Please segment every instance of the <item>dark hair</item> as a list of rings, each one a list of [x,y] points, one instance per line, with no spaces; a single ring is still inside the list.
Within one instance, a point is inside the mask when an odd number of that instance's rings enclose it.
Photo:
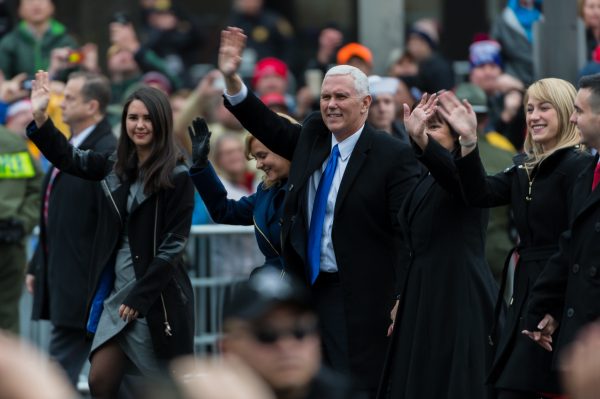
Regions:
[[[600,114],[600,73],[598,74],[589,75],[582,77],[579,81],[579,89],[588,89],[591,91],[591,95],[589,98],[589,103],[593,111]]]
[[[97,100],[99,107],[99,112],[103,115],[105,114],[111,97],[111,90],[110,81],[103,75],[91,72],[81,71],[77,71],[69,74],[68,80],[77,79],[83,79],[84,82],[81,89],[81,94],[84,100],[86,101]]]
[[[459,146],[459,135],[453,128],[446,120],[442,115],[438,109],[432,116],[428,119],[427,124],[436,123],[448,126],[449,132],[451,136],[453,139],[455,146],[455,148]]]
[[[426,124],[438,123],[440,124],[447,125],[449,129],[451,135],[455,141],[455,142],[458,146],[458,141],[459,135],[446,120],[442,115],[439,110],[436,110],[427,121]],[[413,110],[420,104],[417,100],[413,105],[411,110]]]
[[[183,161],[183,155],[178,149],[174,140],[172,111],[168,99],[164,93],[157,89],[148,87],[142,87],[130,95],[124,105],[121,121],[121,132],[117,148],[117,160],[115,164],[115,173],[124,181],[134,182],[141,175],[144,187],[144,192],[148,195],[155,193],[162,189],[172,187],[171,174],[178,161]],[[151,153],[143,164],[138,166],[138,159],[136,147],[127,134],[126,125],[129,106],[135,100],[141,101],[147,108],[153,131],[151,147]]]

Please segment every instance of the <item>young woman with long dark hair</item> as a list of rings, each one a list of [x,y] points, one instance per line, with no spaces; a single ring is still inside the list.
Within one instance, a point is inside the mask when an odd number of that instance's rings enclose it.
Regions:
[[[155,88],[141,88],[134,92],[125,103],[121,121],[121,131],[116,154],[104,154],[78,150],[70,145],[48,117],[46,110],[49,101],[48,74],[40,70],[34,79],[31,97],[34,121],[28,128],[28,135],[54,165],[62,171],[86,179],[100,181],[106,200],[100,212],[104,222],[96,226],[99,238],[93,248],[94,260],[90,268],[90,293],[87,299],[88,309],[87,331],[95,336],[90,357],[91,365],[89,381],[93,398],[116,398],[124,374],[133,370],[144,375],[152,375],[160,370],[163,363],[178,355],[192,353],[194,324],[193,293],[190,281],[181,261],[181,256],[189,234],[193,207],[193,186],[174,141],[172,129],[172,113],[167,97]]]

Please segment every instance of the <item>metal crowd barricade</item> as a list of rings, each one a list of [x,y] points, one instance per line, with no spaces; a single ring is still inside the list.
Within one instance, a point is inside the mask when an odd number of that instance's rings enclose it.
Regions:
[[[195,309],[196,323],[195,346],[196,354],[200,355],[218,352],[218,343],[222,328],[223,307],[228,296],[233,292],[236,284],[247,279],[249,274],[240,273],[236,276],[215,276],[215,272],[220,267],[211,256],[211,246],[216,237],[235,236],[248,237],[248,242],[253,243],[251,249],[253,253],[247,253],[249,248],[236,248],[232,256],[239,257],[250,257],[257,261],[265,258],[260,253],[255,241],[253,226],[232,226],[216,225],[197,225],[192,227],[186,253],[186,262],[189,267],[189,272],[195,296]],[[21,328],[21,336],[43,350],[47,350],[50,337],[50,323],[46,321],[32,322],[31,318],[32,296],[24,290],[20,304]],[[80,376],[79,388],[82,393],[87,392],[87,375],[90,364],[86,364]],[[30,253],[37,234],[37,228],[34,233],[30,247]]]
[[[229,295],[233,292],[236,284],[248,278],[248,274],[235,276],[215,276],[215,270],[219,267],[211,257],[210,247],[214,238],[218,236],[251,236],[254,240],[254,230],[252,226],[200,225],[192,226],[191,238],[187,248],[191,267],[190,276],[195,295],[196,328],[195,345],[197,354],[214,353],[218,351],[218,341],[222,328],[223,307]],[[255,254],[238,252],[233,256],[255,256]],[[254,250],[259,251],[255,244]]]

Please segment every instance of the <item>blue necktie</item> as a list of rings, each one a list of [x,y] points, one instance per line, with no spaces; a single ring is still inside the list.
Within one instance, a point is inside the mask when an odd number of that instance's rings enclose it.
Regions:
[[[311,285],[315,282],[319,273],[320,267],[321,245],[321,241],[328,197],[337,165],[337,161],[340,154],[337,143],[332,149],[329,160],[321,177],[316,193],[313,205],[308,241],[308,258],[309,274]]]

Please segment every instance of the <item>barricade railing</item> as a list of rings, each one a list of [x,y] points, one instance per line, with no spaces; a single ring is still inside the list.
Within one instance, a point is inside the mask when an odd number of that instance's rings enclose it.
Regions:
[[[188,244],[186,250],[186,262],[195,296],[196,331],[194,340],[196,354],[218,353],[218,343],[222,330],[222,323],[223,307],[228,297],[233,291],[238,283],[248,278],[248,270],[239,270],[238,274],[232,273],[225,275],[219,271],[226,266],[227,259],[216,260],[213,256],[215,247],[219,245],[225,253],[230,255],[229,262],[245,258],[257,261],[264,259],[258,250],[254,235],[254,230],[252,226],[239,226],[215,225],[196,225],[192,227]],[[28,292],[24,292],[21,302],[21,335],[44,350],[48,348],[50,329],[49,322],[30,322],[32,299]],[[222,242],[222,237],[237,238],[243,238],[243,246],[226,249],[228,244],[236,244],[235,239],[230,242]],[[82,376],[87,378],[87,372],[83,371]]]
[[[218,352],[218,341],[222,328],[223,308],[228,296],[232,293],[236,284],[248,278],[248,270],[239,270],[235,273],[224,275],[218,271],[227,265],[221,264],[211,255],[213,252],[211,246],[219,245],[224,246],[233,245],[237,242],[217,242],[220,237],[247,237],[252,244],[251,248],[247,245],[243,248],[229,248],[228,259],[221,259],[222,262],[235,262],[241,258],[249,257],[254,258],[260,257],[254,238],[254,230],[252,226],[200,225],[192,226],[188,248],[191,281],[195,296],[196,328],[195,343],[196,353],[201,354]],[[254,253],[247,253],[250,248]]]

